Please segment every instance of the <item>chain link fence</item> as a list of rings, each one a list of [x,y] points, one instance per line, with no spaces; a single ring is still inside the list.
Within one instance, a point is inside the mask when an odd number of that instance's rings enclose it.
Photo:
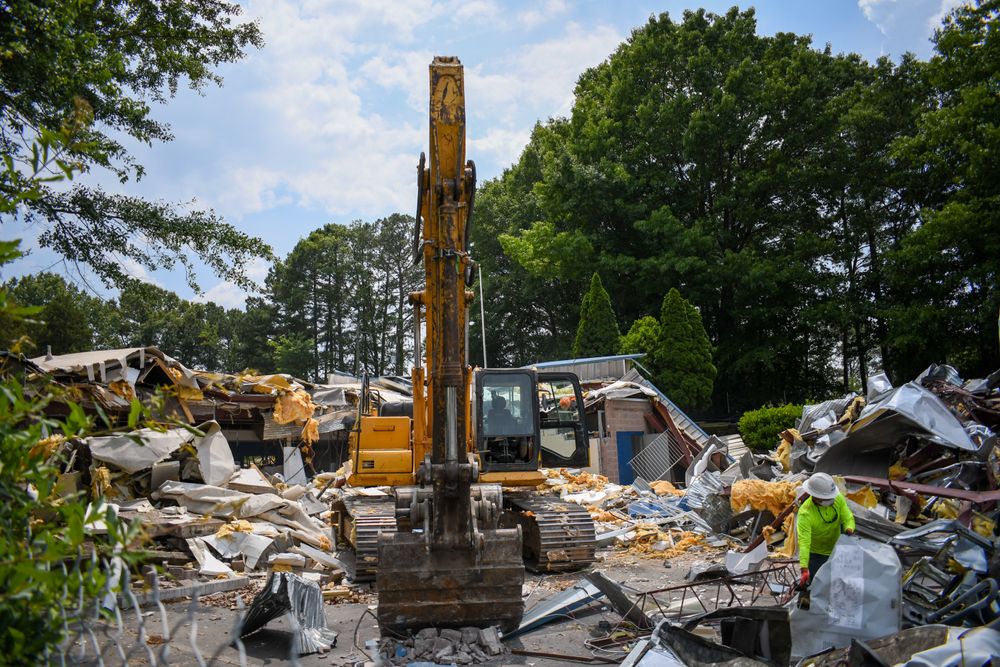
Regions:
[[[63,641],[46,656],[46,664],[64,666],[147,665],[161,667],[196,664],[200,667],[216,665],[233,665],[236,659],[241,667],[248,665],[246,648],[239,635],[246,613],[241,595],[236,596],[236,613],[230,632],[221,642],[213,637],[199,637],[199,614],[209,610],[194,593],[186,605],[172,604],[170,612],[160,598],[160,583],[155,571],[151,576],[149,602],[143,607],[132,590],[130,570],[117,558],[105,563],[111,575],[103,596],[86,600],[81,593],[71,608],[61,604],[57,610],[63,633]],[[293,614],[287,614],[286,618],[292,627],[287,664],[299,667],[298,624]],[[116,581],[121,581],[121,594],[112,589]],[[64,574],[69,581],[70,570],[64,567]]]

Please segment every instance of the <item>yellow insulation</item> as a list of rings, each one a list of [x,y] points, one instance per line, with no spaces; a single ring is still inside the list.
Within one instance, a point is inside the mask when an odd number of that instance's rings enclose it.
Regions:
[[[304,422],[312,417],[315,407],[311,397],[308,393],[301,389],[297,389],[290,392],[281,393],[274,402],[274,411],[272,417],[276,424],[286,424],[294,422]]]
[[[657,495],[666,495],[683,496],[685,492],[676,488],[673,484],[668,481],[662,480],[651,482],[650,486]]]
[[[901,460],[894,463],[888,470],[888,475],[890,480],[900,480],[905,478],[909,471],[909,469],[903,466]]]
[[[781,463],[784,472],[790,472],[790,465],[791,443],[782,439],[775,453],[775,458]]]
[[[797,482],[768,482],[760,480],[738,480],[733,484],[731,494],[731,506],[734,512],[741,512],[747,507],[757,510],[766,510],[775,515],[779,514],[797,499]]]
[[[703,545],[705,537],[695,532],[682,531],[678,534],[672,534],[668,531],[662,531],[659,526],[651,524],[640,524],[635,527],[636,538],[629,543],[627,551],[632,554],[656,557],[670,558],[680,555],[693,547]],[[660,542],[666,542],[672,546],[662,551],[657,551],[653,546]]]
[[[847,498],[869,509],[876,507],[878,500],[877,496],[869,485],[867,485],[856,491],[846,494],[846,498]]]
[[[93,470],[92,474],[91,487],[94,498],[105,495],[110,496],[114,494],[108,492],[112,490],[111,483],[111,475],[110,471],[107,467],[101,466]]]
[[[136,397],[133,387],[125,380],[116,380],[109,383],[108,388],[114,394],[128,401],[133,401]]]
[[[57,448],[66,441],[65,436],[58,434],[54,434],[40,440],[33,445],[29,451],[29,458],[39,458],[43,460],[48,460]]]
[[[253,525],[250,521],[243,519],[239,519],[225,524],[216,532],[215,536],[218,538],[224,538],[236,532],[251,533],[253,532]]]

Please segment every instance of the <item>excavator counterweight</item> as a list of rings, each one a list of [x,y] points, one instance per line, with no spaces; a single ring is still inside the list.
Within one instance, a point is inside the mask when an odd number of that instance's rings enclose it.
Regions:
[[[521,528],[498,528],[503,503],[499,484],[478,484],[478,459],[465,448],[469,431],[471,370],[466,361],[467,306],[472,294],[466,291],[466,277],[471,274],[467,235],[475,191],[475,164],[465,161],[466,136],[463,69],[457,58],[437,57],[430,66],[429,158],[421,157],[418,173],[418,201],[414,255],[416,261],[422,260],[425,274],[424,290],[411,294],[417,330],[414,373],[413,460],[417,485],[395,487],[396,518],[410,529],[379,534],[376,585],[379,598],[377,616],[383,631],[402,632],[426,627],[497,626],[509,631],[518,625],[523,611],[521,592],[524,575]],[[421,311],[425,314],[427,355],[421,369],[419,324]]]

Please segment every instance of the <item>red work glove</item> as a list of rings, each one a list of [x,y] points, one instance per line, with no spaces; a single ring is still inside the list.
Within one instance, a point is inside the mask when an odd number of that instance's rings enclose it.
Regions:
[[[800,588],[804,588],[808,585],[810,578],[810,573],[808,568],[801,568],[801,575],[799,583]]]

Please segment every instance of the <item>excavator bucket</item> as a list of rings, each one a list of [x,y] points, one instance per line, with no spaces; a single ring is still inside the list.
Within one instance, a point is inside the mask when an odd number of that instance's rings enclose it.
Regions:
[[[401,634],[429,627],[500,626],[502,632],[511,632],[519,626],[523,611],[522,588],[524,578],[520,530],[515,529],[482,530],[483,544],[481,550],[465,549],[430,549],[419,533],[382,534],[379,538],[379,567],[376,579],[378,598],[378,621],[383,633],[390,632]]]

